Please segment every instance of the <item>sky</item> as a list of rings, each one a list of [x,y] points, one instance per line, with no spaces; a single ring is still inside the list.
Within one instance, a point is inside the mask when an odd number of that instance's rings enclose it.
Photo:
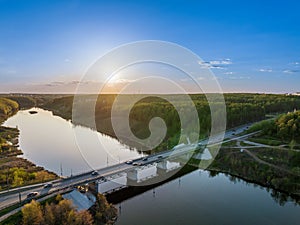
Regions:
[[[300,1],[264,1],[260,0],[244,1],[211,1],[165,0],[161,1],[127,0],[94,1],[64,0],[0,0],[0,92],[70,92],[74,91],[78,82],[93,62],[113,48],[127,43],[144,40],[160,40],[176,43],[190,50],[202,58],[203,64],[212,70],[224,92],[253,92],[276,93],[291,93],[300,91]]]

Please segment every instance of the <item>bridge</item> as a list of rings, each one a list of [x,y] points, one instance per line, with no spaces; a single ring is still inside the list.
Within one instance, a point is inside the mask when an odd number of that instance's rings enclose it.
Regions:
[[[52,182],[53,186],[44,188],[45,183],[27,186],[0,192],[0,210],[19,203],[23,203],[27,200],[28,201],[27,195],[32,192],[37,192],[40,197],[46,198],[58,193],[61,193],[69,189],[69,188],[97,181],[98,185],[98,190],[103,193],[109,192],[127,185],[128,184],[127,180],[137,183],[150,179],[156,176],[157,169],[168,171],[169,170],[177,169],[182,165],[171,160],[173,159],[183,157],[188,154],[193,154],[196,147],[205,147],[209,141],[206,139],[196,143],[183,145],[173,149],[164,151],[159,153],[135,159],[130,162],[125,162],[113,165],[93,171],[88,171],[82,174],[63,179],[59,179]],[[248,124],[225,132],[224,138],[215,136],[213,143],[209,143],[208,147],[211,147],[215,145],[225,143],[233,140],[247,137],[256,134],[257,132],[252,133],[241,136],[236,136],[246,130],[249,125]],[[113,182],[119,184],[116,186],[107,184]]]

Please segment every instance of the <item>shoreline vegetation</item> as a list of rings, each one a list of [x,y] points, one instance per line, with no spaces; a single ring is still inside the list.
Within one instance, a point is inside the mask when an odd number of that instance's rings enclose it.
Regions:
[[[9,128],[1,125],[5,120],[16,113],[19,109],[19,105],[16,101],[9,99],[0,97],[0,191],[5,190],[16,187],[44,182],[56,179],[58,176],[54,173],[46,170],[42,167],[36,165],[26,159],[19,157],[23,154],[21,149],[19,149],[18,141],[19,135],[19,130],[16,128]]]

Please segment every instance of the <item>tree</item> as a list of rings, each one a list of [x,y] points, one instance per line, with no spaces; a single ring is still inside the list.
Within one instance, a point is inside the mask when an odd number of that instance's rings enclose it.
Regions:
[[[69,200],[61,200],[55,207],[55,212],[54,212],[56,219],[56,224],[60,224],[61,225],[65,224],[67,225],[67,221],[69,217],[69,215],[72,210],[74,211],[74,208],[71,201]]]
[[[43,221],[43,216],[41,208],[39,203],[33,200],[32,199],[31,203],[26,204],[22,209],[22,213],[23,217],[22,222],[23,220],[23,225],[42,225],[44,220]]]
[[[74,217],[76,219],[72,222],[74,223],[70,223],[68,224],[77,225],[92,225],[94,224],[92,216],[88,211],[84,210],[82,211],[80,211],[76,213]]]
[[[95,205],[91,208],[91,210],[94,216],[95,224],[98,225],[102,225],[111,223],[113,220],[113,219],[117,217],[117,210],[113,205],[108,203],[106,199],[103,195],[99,193],[97,196]]]
[[[54,209],[53,205],[49,205],[48,202],[45,206],[44,213],[44,219],[45,225],[54,225],[55,223],[55,216],[53,210],[54,212],[53,207]]]

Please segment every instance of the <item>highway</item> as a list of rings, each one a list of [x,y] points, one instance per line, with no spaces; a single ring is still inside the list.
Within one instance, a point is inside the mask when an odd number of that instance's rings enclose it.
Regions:
[[[103,168],[97,170],[97,175],[91,173],[94,171],[87,171],[86,173],[64,179],[60,179],[52,182],[52,187],[45,188],[43,184],[33,185],[15,189],[8,191],[0,192],[0,210],[9,206],[17,203],[21,200],[22,201],[26,200],[28,194],[32,192],[38,192],[38,195],[42,196],[46,196],[63,189],[78,185],[87,183],[98,180],[103,177],[126,171],[145,164],[153,163],[165,158],[178,156],[178,155],[187,153],[195,149],[196,144],[188,144],[190,145],[185,145],[177,149],[175,147],[175,152],[173,149],[161,152],[157,154],[152,155],[136,159],[133,160],[133,163],[129,164],[125,162],[118,164]],[[228,130],[225,133],[224,139],[220,140],[219,136],[215,138],[216,142],[212,143],[214,145],[227,142],[236,139],[243,137],[243,136],[238,137],[237,135],[241,133],[251,125],[249,124],[234,129]],[[208,140],[206,139],[198,142],[198,144],[206,145]]]

